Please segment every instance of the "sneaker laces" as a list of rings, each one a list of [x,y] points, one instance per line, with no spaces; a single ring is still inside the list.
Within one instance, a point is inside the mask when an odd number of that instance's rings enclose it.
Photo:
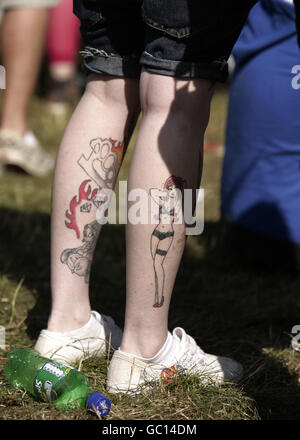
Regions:
[[[183,372],[187,372],[199,375],[199,374],[203,375],[202,381],[210,384],[211,380],[215,381],[218,377],[221,381],[227,375],[230,380],[233,380],[235,374],[241,375],[240,367],[232,360],[228,358],[220,357],[206,353],[198,346],[196,342],[191,336],[187,335],[183,329],[179,329],[181,333],[181,339],[180,343],[184,343],[184,352],[178,363],[178,370],[182,370]]]
[[[189,371],[191,371],[200,364],[202,365],[202,369],[206,367],[205,356],[205,352],[198,346],[196,342],[191,336],[187,335],[185,331],[182,328],[178,327],[173,330],[173,337],[177,344],[177,349],[175,349],[175,353],[174,360],[169,362],[168,365],[159,364],[149,365],[145,368],[144,373],[144,379],[157,379],[161,374],[162,369],[167,369],[175,365],[178,371],[182,373]]]
[[[181,347],[180,348],[182,355],[178,357],[177,364],[178,369],[186,371],[191,371],[199,366],[199,363],[203,367],[208,365],[205,358],[205,352],[199,347],[194,339],[184,331],[184,329],[178,327],[173,330],[173,336],[178,340]]]

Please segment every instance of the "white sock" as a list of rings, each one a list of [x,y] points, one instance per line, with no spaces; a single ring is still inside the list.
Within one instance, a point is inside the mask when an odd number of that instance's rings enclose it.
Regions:
[[[174,348],[173,350],[174,342],[174,338],[173,338],[171,333],[169,332],[166,340],[164,344],[161,349],[160,349],[156,355],[150,358],[146,358],[139,356],[135,355],[133,356],[145,362],[154,363],[161,363],[165,364],[172,363],[174,359],[174,354],[173,356]],[[130,356],[132,356],[132,354],[128,353],[125,352],[120,350],[121,352]]]
[[[67,332],[49,332],[54,335],[55,335],[55,333],[69,337],[74,338],[81,337],[81,338],[90,336],[98,333],[99,329],[99,322],[94,317],[92,313],[89,320],[84,326],[83,326],[77,329],[72,330]]]
[[[171,333],[169,332],[168,331],[168,335],[164,345],[163,346],[156,355],[151,358],[147,359],[148,362],[159,363],[167,364],[171,363],[174,359],[174,339]]]

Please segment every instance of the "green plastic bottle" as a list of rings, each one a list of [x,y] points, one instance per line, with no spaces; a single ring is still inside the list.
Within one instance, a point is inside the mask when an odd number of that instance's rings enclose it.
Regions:
[[[11,385],[20,389],[25,390],[38,401],[53,402],[57,409],[85,408],[103,417],[109,413],[111,405],[110,400],[104,396],[92,390],[86,377],[79,371],[67,365],[40,356],[38,352],[30,348],[23,348],[11,351],[8,355],[9,360],[4,367],[4,371],[6,378]]]

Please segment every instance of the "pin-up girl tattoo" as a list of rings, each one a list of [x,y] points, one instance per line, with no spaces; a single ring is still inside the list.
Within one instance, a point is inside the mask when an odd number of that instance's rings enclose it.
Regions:
[[[171,176],[165,182],[163,190],[157,189],[150,189],[150,196],[159,207],[159,211],[158,218],[159,222],[155,228],[151,235],[150,248],[153,261],[153,265],[155,281],[155,298],[153,307],[157,308],[162,306],[164,302],[164,289],[165,277],[164,262],[168,252],[172,244],[174,236],[174,231],[173,224],[182,205],[182,199],[185,182],[181,177]]]

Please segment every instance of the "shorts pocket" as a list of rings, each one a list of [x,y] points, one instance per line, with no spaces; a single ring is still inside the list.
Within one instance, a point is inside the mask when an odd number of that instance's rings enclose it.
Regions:
[[[145,23],[151,27],[177,38],[185,38],[204,31],[208,28],[217,28],[220,18],[220,4],[221,0],[209,0],[207,3],[200,0],[144,0],[142,8],[142,16]]]

